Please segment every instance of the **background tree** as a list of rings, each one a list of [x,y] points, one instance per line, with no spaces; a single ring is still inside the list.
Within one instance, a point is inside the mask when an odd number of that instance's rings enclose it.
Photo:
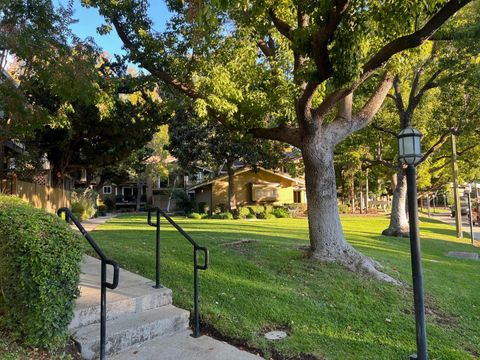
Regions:
[[[283,156],[283,148],[278,144],[253,138],[240,132],[229,131],[221,125],[217,125],[194,118],[195,115],[190,112],[180,111],[170,123],[170,139],[169,150],[178,160],[181,167],[187,170],[195,171],[197,166],[209,167],[218,174],[222,169],[226,169],[228,177],[228,202],[227,207],[230,212],[235,212],[237,208],[235,193],[234,173],[235,169],[235,162],[239,162],[245,166],[251,166],[255,169],[258,165],[267,169],[277,167]]]
[[[422,59],[409,70],[410,74],[404,72],[394,78],[394,94],[389,96],[394,101],[381,112],[381,120],[374,122],[373,127],[388,137],[382,144],[388,143],[388,156],[384,150],[377,151],[377,157],[368,161],[372,164],[380,164],[395,172],[394,179],[392,183],[393,196],[389,227],[383,231],[383,235],[407,236],[409,228],[406,212],[406,195],[407,187],[404,167],[396,158],[396,134],[410,125],[421,129],[424,136],[422,141],[424,154],[420,162],[419,173],[419,188],[427,189],[434,171],[430,158],[449,140],[451,132],[458,135],[466,129],[461,125],[462,121],[461,116],[464,104],[459,103],[456,112],[451,112],[452,116],[447,118],[440,114],[449,106],[449,101],[441,102],[439,96],[440,92],[454,87],[466,97],[467,93],[452,83],[476,83],[476,78],[479,68],[473,56],[478,53],[478,46],[465,45],[460,42],[449,42],[434,45],[429,56]],[[397,119],[391,119],[393,110],[397,115]],[[470,122],[479,120],[473,118]]]
[[[368,272],[380,279],[395,281],[376,269],[374,262],[359,253],[345,241],[338,213],[333,155],[334,147],[349,135],[367,125],[379,109],[392,84],[393,78],[384,72],[386,63],[399,52],[417,47],[429,39],[444,22],[467,4],[470,0],[390,2],[371,2],[365,7],[361,1],[344,0],[315,3],[304,1],[201,2],[168,1],[169,9],[175,14],[165,32],[155,31],[147,13],[148,1],[137,0],[119,4],[104,0],[84,0],[85,5],[97,7],[108,23],[102,30],[115,29],[128,52],[129,59],[146,69],[158,80],[168,84],[179,93],[194,101],[198,114],[232,127],[249,131],[257,137],[286,142],[301,150],[305,166],[311,258],[342,264],[352,270]],[[362,86],[371,87],[370,95],[364,104],[353,104],[353,93]],[[397,65],[401,56],[396,56]]]

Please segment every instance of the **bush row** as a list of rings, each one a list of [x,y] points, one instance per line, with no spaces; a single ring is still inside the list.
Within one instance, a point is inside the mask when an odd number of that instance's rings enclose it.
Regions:
[[[0,314],[0,327],[6,330],[11,337],[28,345],[53,348],[62,344],[68,337],[67,327],[72,318],[75,299],[78,294],[80,267],[83,249],[82,239],[59,217],[36,208],[18,198],[0,195]]]
[[[262,219],[285,218],[290,217],[290,214],[288,210],[282,207],[276,207],[268,205],[267,206],[257,205],[252,206],[247,206],[239,207],[237,213],[233,214],[223,209],[217,209],[217,211],[211,215],[205,213],[201,213],[193,212],[187,215],[190,219],[202,219],[206,218],[217,219]]]

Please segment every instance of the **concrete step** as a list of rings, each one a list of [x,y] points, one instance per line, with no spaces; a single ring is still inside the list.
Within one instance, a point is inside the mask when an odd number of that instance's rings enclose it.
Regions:
[[[111,354],[115,354],[132,346],[159,337],[166,336],[185,331],[188,327],[189,317],[189,312],[175,307],[171,305],[167,305],[159,308],[122,316],[116,319],[107,322],[107,328],[106,351],[107,355]],[[82,357],[86,359],[91,359],[98,358],[100,347],[100,324],[97,323],[82,327],[73,332],[73,336],[80,346]]]
[[[155,360],[159,359],[164,360],[261,360],[261,357],[239,349],[224,342],[213,339],[207,336],[202,336],[198,338],[193,338],[190,331],[185,331],[180,333],[170,336],[152,340],[139,345],[135,345],[124,351],[111,357],[112,360]]]
[[[107,291],[107,320],[112,320],[124,315],[138,313],[172,304],[172,292],[169,288],[153,289],[151,285],[147,286],[132,287],[114,292],[110,290]],[[69,330],[74,330],[81,327],[100,322],[100,297],[96,293],[95,296],[84,296],[76,305],[73,318],[69,326]]]
[[[120,274],[120,280],[118,288],[114,290],[107,289],[107,319],[115,319],[123,315],[141,312],[172,304],[172,292],[169,288],[153,289],[154,282],[151,281],[131,272],[121,269]],[[69,326],[70,330],[96,323],[100,321],[100,273],[101,265],[100,260],[87,256],[85,256],[82,264],[80,282],[80,295],[76,302],[74,316]],[[111,267],[107,265],[107,281],[111,281]]]

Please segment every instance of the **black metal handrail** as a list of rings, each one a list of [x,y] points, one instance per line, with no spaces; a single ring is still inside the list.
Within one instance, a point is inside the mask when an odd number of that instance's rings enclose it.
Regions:
[[[89,243],[100,258],[101,262],[101,305],[100,328],[100,359],[103,360],[106,358],[106,288],[114,289],[118,286],[119,280],[119,265],[114,261],[106,257],[106,256],[94,240],[79,221],[68,208],[61,208],[57,211],[57,215],[60,217],[65,213],[65,219],[68,223],[72,221]],[[107,275],[106,266],[110,264],[113,268],[113,279],[110,284],[106,279]]]
[[[200,337],[199,312],[198,302],[199,286],[199,281],[198,270],[207,270],[209,261],[209,253],[207,248],[199,245],[168,215],[164,211],[159,208],[148,209],[147,224],[156,228],[156,288],[161,288],[160,279],[160,219],[162,215],[185,239],[186,239],[193,245],[194,253],[193,251],[194,269],[194,330],[193,337]],[[198,262],[198,251],[204,251],[204,264],[199,266]],[[152,224],[151,217],[152,211],[156,211],[156,222]]]

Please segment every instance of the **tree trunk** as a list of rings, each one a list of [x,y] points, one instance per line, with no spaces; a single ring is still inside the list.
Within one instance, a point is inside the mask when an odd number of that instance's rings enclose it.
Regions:
[[[140,174],[137,178],[137,188],[136,205],[136,211],[140,211],[142,191],[143,183],[141,179],[141,178]]]
[[[232,162],[227,162],[228,182],[228,210],[232,213],[236,212],[237,208],[236,203],[235,186],[234,177],[234,170],[232,166]]]
[[[351,213],[354,214],[356,209],[355,192],[355,180],[353,176],[351,178],[350,195],[351,202],[350,200],[351,206]]]
[[[369,182],[368,177],[369,173],[369,169],[367,167],[366,171],[365,186],[365,213],[368,214],[369,204]]]
[[[393,283],[398,283],[396,280],[378,270],[377,263],[355,250],[346,240],[344,236],[340,219],[337,201],[336,183],[333,156],[333,147],[328,146],[320,134],[309,136],[305,133],[302,154],[304,160],[306,188],[307,192],[310,247],[309,254],[311,258],[327,262],[333,262],[341,264],[352,271],[368,273],[379,279]]]
[[[406,202],[407,186],[406,177],[403,169],[398,171],[396,175],[396,182],[395,187],[393,192],[392,207],[391,211],[389,227],[382,232],[383,235],[392,236],[404,237],[408,237],[409,233],[409,227],[406,212]]]

